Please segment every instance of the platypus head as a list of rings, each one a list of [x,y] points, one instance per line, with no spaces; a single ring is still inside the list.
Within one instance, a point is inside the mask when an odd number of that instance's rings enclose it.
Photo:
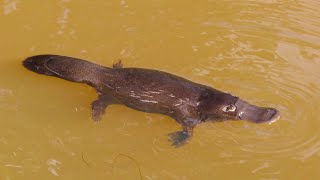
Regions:
[[[256,123],[272,123],[280,118],[280,112],[274,108],[258,107],[229,94],[223,93],[216,93],[207,97],[201,107],[204,111],[204,113],[208,116],[208,120],[245,120]]]

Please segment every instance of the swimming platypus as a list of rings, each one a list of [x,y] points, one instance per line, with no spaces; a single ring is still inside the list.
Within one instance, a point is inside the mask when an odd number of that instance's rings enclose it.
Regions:
[[[271,108],[258,107],[240,99],[240,98],[227,93],[222,92],[213,88],[190,81],[172,74],[157,70],[138,68],[123,68],[121,62],[114,64],[112,68],[105,67],[85,60],[69,57],[56,55],[39,55],[30,57],[23,61],[23,65],[28,69],[37,73],[61,78],[70,81],[80,83],[85,83],[95,88],[98,93],[98,99],[92,102],[92,117],[95,121],[100,120],[105,111],[106,107],[111,104],[122,104],[128,107],[141,111],[166,115],[171,117],[181,124],[183,130],[169,134],[169,139],[174,147],[178,147],[188,142],[192,136],[194,127],[198,124],[205,121],[238,120],[247,120],[256,123],[272,122],[277,120],[280,116],[278,110]]]

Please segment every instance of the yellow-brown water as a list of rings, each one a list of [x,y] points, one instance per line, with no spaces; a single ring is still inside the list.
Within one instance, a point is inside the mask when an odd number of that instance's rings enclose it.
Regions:
[[[158,0],[130,1],[126,0],[112,1],[97,0],[93,1],[58,0],[45,1],[35,0],[3,0],[0,5],[0,120],[0,179],[10,180],[19,179],[131,179],[159,180],[220,179],[272,180],[293,179],[320,179],[320,120],[319,116],[320,88],[320,3],[316,0],[283,1],[279,0],[241,1],[180,1]],[[86,85],[72,83],[56,78],[38,75],[21,67],[21,61],[28,56],[45,53],[66,55],[87,59],[93,62],[108,66],[120,58],[127,67],[145,67],[167,71],[236,95],[256,105],[274,107],[280,110],[282,114],[280,120],[272,124],[255,124],[236,121],[202,124],[197,127],[193,138],[189,144],[181,148],[173,148],[167,140],[167,134],[179,130],[180,126],[173,119],[160,115],[143,113],[118,105],[108,107],[105,115],[100,123],[94,123],[90,118],[90,104],[96,97],[95,91]]]

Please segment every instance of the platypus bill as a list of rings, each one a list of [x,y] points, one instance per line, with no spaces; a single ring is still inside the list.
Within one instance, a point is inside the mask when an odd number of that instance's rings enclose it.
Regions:
[[[178,147],[188,142],[192,136],[194,127],[198,124],[205,121],[238,120],[246,120],[256,123],[273,122],[279,119],[280,115],[279,111],[273,108],[258,107],[236,97],[207,86],[192,82],[186,79],[164,72],[156,70],[137,68],[123,68],[121,62],[114,64],[112,68],[105,67],[85,60],[70,57],[55,55],[39,55],[30,57],[23,61],[23,65],[28,69],[34,72],[45,75],[58,77],[72,82],[85,83],[95,88],[98,93],[98,99],[92,102],[92,117],[95,121],[100,120],[108,105],[113,104],[122,104],[128,107],[141,111],[166,115],[171,117],[181,124],[183,130],[169,134],[169,139],[174,147]]]

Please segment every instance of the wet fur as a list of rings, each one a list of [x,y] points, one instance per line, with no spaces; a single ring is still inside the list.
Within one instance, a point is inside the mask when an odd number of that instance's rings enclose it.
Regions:
[[[122,104],[126,106],[140,111],[163,114],[173,118],[182,125],[182,131],[170,134],[170,139],[174,146],[178,147],[186,143],[192,137],[193,127],[209,118],[214,119],[233,118],[235,114],[221,113],[220,109],[227,104],[234,104],[238,98],[207,86],[192,82],[188,80],[162,71],[138,68],[123,68],[120,61],[112,66],[113,68],[104,67],[84,60],[64,56],[52,55],[38,55],[26,59],[23,64],[26,68],[37,73],[61,78],[69,81],[88,84],[96,89],[98,93],[98,99],[92,103],[92,116],[94,120],[99,120],[103,114],[107,106],[111,104]]]

